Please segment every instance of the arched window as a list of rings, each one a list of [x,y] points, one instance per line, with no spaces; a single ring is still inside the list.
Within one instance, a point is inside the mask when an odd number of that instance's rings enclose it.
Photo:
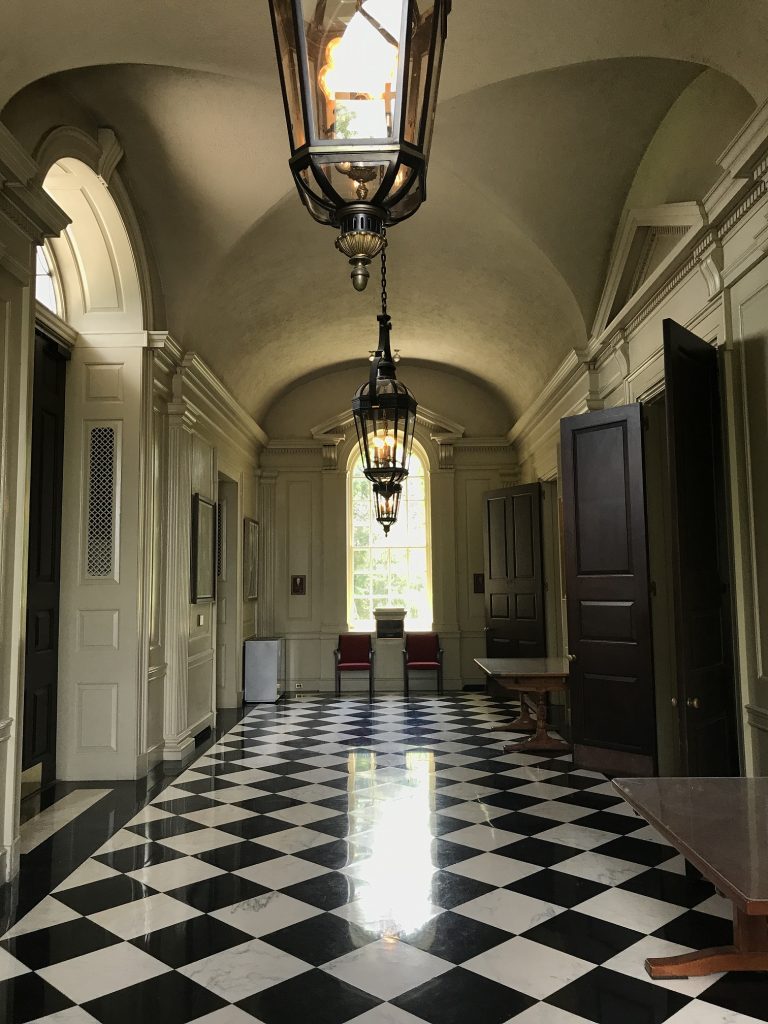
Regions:
[[[403,607],[407,610],[406,629],[429,631],[432,627],[432,602],[429,539],[428,481],[423,460],[414,449],[410,462],[409,476],[404,484],[398,521],[386,536],[376,520],[372,486],[363,474],[359,454],[350,468],[349,507],[348,521],[349,531],[348,618],[352,630],[371,631],[375,628],[374,609],[381,607]]]
[[[38,246],[36,250],[36,275],[35,298],[43,305],[54,313],[59,314],[59,305],[56,290],[53,271],[49,255],[43,246]]]

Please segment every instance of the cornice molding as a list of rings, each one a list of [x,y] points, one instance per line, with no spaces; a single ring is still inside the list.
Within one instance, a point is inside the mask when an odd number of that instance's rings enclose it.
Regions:
[[[56,203],[44,192],[37,178],[39,172],[37,163],[30,157],[8,129],[0,123],[0,212],[30,239],[38,244],[46,237],[57,236],[70,223],[69,219]]]
[[[35,309],[35,321],[45,333],[50,334],[57,343],[71,350],[76,346],[79,336],[78,332],[55,313],[36,300]]]
[[[206,362],[193,352],[186,352],[181,359],[181,371],[183,378],[185,396],[198,406],[201,413],[213,421],[215,425],[230,431],[234,424],[244,437],[262,447],[267,447],[269,438],[260,426],[240,404]],[[192,395],[185,394],[191,390]]]

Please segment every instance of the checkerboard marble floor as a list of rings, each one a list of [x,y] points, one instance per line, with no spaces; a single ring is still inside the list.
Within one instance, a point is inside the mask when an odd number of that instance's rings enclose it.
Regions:
[[[510,712],[483,695],[459,695],[432,699],[302,700],[253,710],[0,940],[0,1019],[8,1024],[145,1024],[343,1024],[587,1024],[744,1024],[768,1020],[768,977],[746,974],[654,983],[643,972],[643,959],[731,941],[727,907],[706,883],[686,879],[682,859],[621,801],[603,776],[573,769],[569,758],[501,753],[509,734],[497,731]]]

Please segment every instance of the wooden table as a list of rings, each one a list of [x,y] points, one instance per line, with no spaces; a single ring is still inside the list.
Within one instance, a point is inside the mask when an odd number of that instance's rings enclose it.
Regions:
[[[487,676],[495,681],[501,688],[518,692],[521,696],[521,714],[507,728],[511,731],[533,731],[528,739],[504,745],[504,752],[520,751],[567,752],[572,748],[560,738],[550,736],[548,731],[546,697],[549,692],[564,692],[568,687],[569,663],[566,658],[517,658],[509,659],[475,658],[475,663]],[[530,717],[524,698],[525,693],[537,694],[536,722]]]
[[[613,784],[621,796],[733,904],[734,940],[731,946],[711,948],[678,956],[647,959],[644,966],[653,979],[700,976],[723,971],[768,971],[768,778],[657,778],[653,779],[616,779]]]

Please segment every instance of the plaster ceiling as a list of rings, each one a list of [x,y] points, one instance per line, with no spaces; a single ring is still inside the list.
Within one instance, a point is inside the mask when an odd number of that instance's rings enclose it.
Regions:
[[[569,348],[583,344],[597,303],[611,242],[635,173],[668,110],[708,65],[735,79],[745,109],[768,94],[768,8],[758,0],[676,0],[588,0],[454,0],[429,181],[429,200],[416,217],[391,232],[391,297],[396,343],[408,359],[465,366],[505,402],[511,422],[528,405]],[[89,130],[105,124],[115,129],[127,153],[121,166],[156,261],[165,301],[166,327],[210,362],[257,420],[291,386],[320,367],[348,364],[375,344],[376,291],[353,294],[343,262],[333,248],[333,232],[313,223],[298,201],[287,168],[287,143],[265,0],[139,0],[119,5],[103,0],[43,0],[32,20],[27,2],[4,0],[0,72],[2,118],[30,151],[47,128],[72,120]]]

